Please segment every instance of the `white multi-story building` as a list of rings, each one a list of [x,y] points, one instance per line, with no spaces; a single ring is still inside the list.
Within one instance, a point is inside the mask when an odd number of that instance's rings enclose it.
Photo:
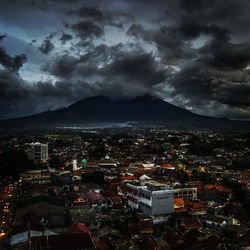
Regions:
[[[174,193],[171,187],[164,184],[158,182],[150,181],[149,182],[141,184],[137,182],[128,183],[127,186],[128,190],[127,194],[128,200],[128,205],[133,209],[138,209],[142,211],[146,215],[150,216],[155,224],[157,223],[166,221],[170,215],[170,214],[174,212]]]
[[[30,157],[36,161],[40,162],[41,161],[47,161],[48,159],[48,144],[45,144],[37,142],[35,143],[30,143],[27,152]]]
[[[197,188],[195,187],[177,187],[179,188],[174,188],[174,198],[183,198],[185,200],[192,201],[197,200]]]

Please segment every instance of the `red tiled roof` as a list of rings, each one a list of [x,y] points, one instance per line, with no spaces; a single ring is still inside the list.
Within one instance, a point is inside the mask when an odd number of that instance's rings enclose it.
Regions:
[[[84,224],[80,223],[74,223],[76,224],[72,224],[69,229],[66,233],[88,233],[92,231]]]
[[[184,199],[182,198],[175,198],[174,201],[175,204],[180,206],[184,206]]]
[[[197,187],[198,187],[202,186],[202,182],[197,180],[193,180],[195,181],[191,181],[188,183],[195,185]]]
[[[91,161],[93,162],[87,162],[87,166],[97,166],[97,162],[95,161]]]
[[[110,249],[108,245],[102,240],[99,239],[95,241],[96,249],[99,250],[109,250]]]
[[[185,206],[188,208],[195,210],[204,209],[205,207],[205,205],[203,203],[199,202],[195,202],[185,201]]]
[[[233,190],[224,187],[220,185],[216,185],[208,184],[204,186],[206,190],[217,190],[218,192],[225,193],[231,193],[232,191]]]
[[[136,235],[140,234],[140,231],[138,223],[132,223],[128,224],[128,230],[131,235]]]
[[[85,199],[81,197],[78,197],[72,202],[77,203],[82,203],[80,204],[86,203],[86,200]]]
[[[163,168],[170,169],[175,168],[172,164],[168,163],[165,163],[160,166]]]
[[[173,245],[179,240],[180,236],[177,232],[176,230],[169,226],[166,226],[165,231],[163,234],[163,238],[169,243],[172,245]]]
[[[250,177],[250,169],[247,170],[241,173],[241,176],[248,177]]]
[[[215,189],[215,186],[210,184],[208,184],[204,186],[206,190],[211,190]]]
[[[108,189],[114,190],[118,188],[117,187],[119,186],[119,183],[111,183]]]
[[[218,192],[225,193],[231,193],[232,191],[232,190],[219,185],[215,185],[215,187]]]
[[[72,174],[72,176],[80,176],[82,174],[78,171],[73,171]]]
[[[185,219],[184,217],[181,223],[182,227],[183,226],[188,230],[195,229],[199,229],[201,227],[201,223],[196,219],[191,217],[186,217]]]
[[[166,152],[169,154],[175,154],[176,152],[176,150],[170,150]]]
[[[181,208],[175,208],[175,213],[184,213],[188,212],[188,209],[184,207],[179,207]]]
[[[149,219],[145,219],[143,220],[139,220],[138,225],[139,223],[140,232],[143,233],[153,233],[153,227],[152,223]]]
[[[121,180],[134,180],[138,179],[134,176],[126,175],[127,176],[123,176],[122,175]]]

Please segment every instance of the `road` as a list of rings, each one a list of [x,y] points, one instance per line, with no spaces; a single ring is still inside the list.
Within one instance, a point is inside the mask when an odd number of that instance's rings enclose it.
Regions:
[[[9,183],[7,184],[3,184],[2,190],[0,192],[0,241],[1,245],[2,245],[8,235],[12,225],[13,221],[13,217],[14,197],[14,193],[12,189],[9,189]]]

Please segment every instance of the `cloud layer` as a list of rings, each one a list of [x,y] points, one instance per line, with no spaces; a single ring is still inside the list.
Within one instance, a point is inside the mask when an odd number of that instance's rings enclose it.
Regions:
[[[82,98],[95,95],[104,95],[114,98],[129,98],[139,95],[148,94],[157,95],[176,105],[200,114],[237,119],[250,119],[250,47],[248,30],[250,22],[250,3],[246,0],[164,0],[148,1],[144,0],[88,1],[80,0],[12,1],[3,0],[0,5],[0,20],[7,28],[0,27],[0,118],[5,118],[25,115],[66,106]],[[14,18],[14,12],[18,7],[19,11]],[[38,17],[34,23],[34,16]]]

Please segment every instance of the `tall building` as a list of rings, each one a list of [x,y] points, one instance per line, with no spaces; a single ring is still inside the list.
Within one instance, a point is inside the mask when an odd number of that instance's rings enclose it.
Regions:
[[[38,162],[43,161],[47,161],[48,159],[48,144],[44,144],[37,142],[35,143],[30,143],[28,148],[27,151],[28,154],[30,158],[31,158]]]
[[[166,221],[170,215],[170,214],[174,212],[174,193],[173,189],[169,186],[158,182],[150,181],[142,185],[138,182],[127,183],[127,187],[128,205],[133,209],[138,209],[142,211],[145,215],[150,216],[153,221],[153,223],[157,223]]]

